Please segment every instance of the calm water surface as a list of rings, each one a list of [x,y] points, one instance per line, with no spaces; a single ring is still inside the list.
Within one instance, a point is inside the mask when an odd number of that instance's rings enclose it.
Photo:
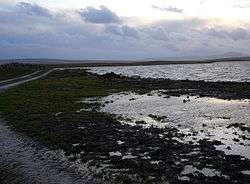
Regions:
[[[99,74],[103,74],[113,72],[127,76],[139,76],[145,78],[151,77],[152,78],[168,78],[178,80],[183,80],[187,79],[192,80],[220,81],[229,81],[246,82],[250,82],[250,62],[246,61],[247,62],[242,62],[226,62],[203,64],[191,64],[165,65],[143,66],[133,66],[111,67],[95,67],[89,68],[91,72]]]

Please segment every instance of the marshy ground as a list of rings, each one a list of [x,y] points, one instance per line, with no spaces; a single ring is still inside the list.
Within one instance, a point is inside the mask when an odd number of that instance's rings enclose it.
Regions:
[[[1,117],[9,124],[11,128],[22,134],[31,138],[37,142],[37,146],[46,147],[52,150],[62,150],[71,162],[79,161],[91,171],[94,177],[108,183],[250,183],[250,163],[248,155],[227,153],[225,150],[235,149],[233,146],[228,146],[224,139],[212,139],[207,133],[211,130],[222,129],[228,131],[230,142],[248,149],[249,145],[249,124],[246,113],[249,112],[249,101],[242,102],[243,99],[250,99],[250,84],[246,82],[214,82],[179,80],[130,78],[111,73],[103,75],[92,74],[84,70],[57,70],[51,73],[46,77],[17,86],[0,93],[0,109]],[[208,98],[229,101],[238,100],[243,110],[239,111],[246,119],[235,121],[233,116],[218,113],[216,117],[203,117],[206,119],[215,118],[217,122],[212,125],[202,120],[196,120],[200,126],[194,131],[184,131],[181,126],[186,123],[192,126],[192,119],[186,119],[175,111],[192,103],[197,99],[208,99]],[[148,106],[159,107],[159,101],[168,104],[168,109],[175,109],[166,113],[158,113],[152,109],[147,111]],[[200,108],[208,102],[191,104],[189,108]],[[135,105],[141,97],[144,102],[150,99],[148,104]],[[0,168],[0,176],[5,174],[8,170]],[[125,111],[130,110],[137,113],[131,115]],[[172,122],[174,116],[180,124]],[[156,126],[161,123],[165,126]],[[177,117],[182,117],[181,122]],[[120,112],[116,111],[120,108]]]

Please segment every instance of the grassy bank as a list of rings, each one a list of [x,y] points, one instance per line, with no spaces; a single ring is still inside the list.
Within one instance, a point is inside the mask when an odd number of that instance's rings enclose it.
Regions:
[[[45,69],[45,66],[35,65],[29,64],[11,63],[12,64],[8,64],[0,65],[0,81],[2,81],[10,79],[19,77],[33,73],[33,72]]]
[[[3,117],[10,122],[12,126],[18,130],[26,133],[31,136],[51,145],[61,146],[65,147],[64,144],[69,142],[68,137],[62,127],[72,126],[71,125],[79,122],[80,119],[85,121],[94,118],[96,119],[101,118],[106,115],[95,112],[86,112],[76,113],[76,111],[82,108],[82,104],[76,102],[88,97],[105,96],[110,93],[110,88],[101,81],[95,78],[89,76],[80,71],[78,72],[62,71],[50,74],[47,78],[34,81],[12,89],[6,92],[0,94],[0,111]],[[62,130],[54,132],[53,129],[57,129],[59,125],[62,129]],[[61,113],[60,118],[55,114]]]

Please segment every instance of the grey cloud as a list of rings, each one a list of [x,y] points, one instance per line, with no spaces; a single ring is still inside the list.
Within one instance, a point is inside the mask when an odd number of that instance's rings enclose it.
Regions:
[[[19,2],[17,5],[17,6],[21,12],[34,16],[50,17],[51,15],[50,11],[46,8],[40,6],[34,3],[34,4],[23,2]]]
[[[239,29],[233,29],[235,30],[231,31],[230,36],[233,38],[231,39],[238,40],[246,40],[250,39],[250,36],[249,31],[248,33],[245,29],[241,28],[237,28]]]
[[[105,28],[105,32],[108,33],[110,33],[116,35],[122,36],[123,34],[121,27],[113,25],[107,25]]]
[[[232,29],[234,30],[228,30],[221,28],[212,28],[207,31],[209,35],[223,39],[229,38],[235,41],[246,40],[250,39],[250,35],[248,31],[242,28]]]
[[[174,7],[171,6],[167,7],[161,7],[154,5],[152,5],[152,8],[155,9],[162,11],[165,11],[179,13],[183,13],[183,9],[181,9]]]
[[[220,38],[226,38],[228,34],[228,32],[224,30],[222,30],[218,29],[212,28],[207,31],[208,35]]]
[[[137,30],[136,29],[129,26],[122,26],[122,30],[124,35],[131,37],[139,38],[137,37],[139,37],[139,34]]]
[[[160,21],[150,25],[141,27],[140,30],[151,43],[153,44],[154,42],[160,46],[159,43],[166,45],[168,45],[168,49],[170,45],[175,49],[175,51],[179,49],[179,50],[184,52],[186,50],[190,49],[192,44],[192,47],[199,48],[200,46],[200,42],[202,42],[204,38],[208,37],[207,35],[203,36],[204,33],[201,30],[209,23],[205,20],[195,19],[185,19],[183,20],[176,20]]]
[[[108,33],[111,33],[115,35],[124,36],[128,37],[139,38],[139,31],[138,33],[137,29],[134,28],[129,26],[123,25],[124,26],[108,25],[105,27],[105,31]]]
[[[169,32],[181,32],[181,34],[184,30],[186,32],[189,31],[194,31],[206,27],[209,22],[209,21],[201,19],[193,18],[195,19],[188,19],[176,20],[160,21],[152,24],[151,27],[160,27],[164,28]]]
[[[114,12],[111,11],[111,10],[104,6],[100,6],[99,9],[94,8],[89,6],[84,9],[80,10],[80,14],[85,20],[87,22],[99,24],[113,23],[117,23],[121,21],[120,17]]]
[[[67,58],[68,59],[85,59],[89,58],[98,59],[127,59],[174,56],[191,55],[199,54],[202,55],[211,55],[215,52],[241,51],[246,53],[250,52],[249,35],[250,25],[243,25],[246,27],[231,30],[225,27],[220,27],[215,24],[213,30],[207,28],[212,24],[207,20],[195,19],[191,19],[164,21],[155,22],[149,25],[133,27],[125,24],[116,14],[117,19],[95,19],[94,24],[90,24],[83,21],[77,21],[64,18],[64,13],[58,14],[52,18],[44,18],[45,13],[40,13],[32,16],[23,10],[13,8],[13,9],[6,12],[0,10],[0,58],[27,57]],[[96,22],[105,24],[104,25],[96,24]]]
[[[159,26],[160,27],[156,26],[158,27],[149,27],[143,28],[143,32],[147,34],[152,37],[152,39],[158,40],[165,41],[169,40],[168,33],[166,33],[166,32],[163,28]]]
[[[151,39],[151,44],[158,44],[160,50],[160,44],[162,47],[167,44],[169,50],[171,45],[176,51],[180,50],[181,54],[187,53],[189,55],[194,55],[198,53],[206,55],[213,54],[213,52],[218,53],[228,52],[228,50],[233,50],[238,51],[242,48],[245,53],[249,49],[243,45],[250,45],[247,41],[249,38],[249,32],[250,28],[244,28],[246,29],[239,28],[231,30],[225,27],[221,27],[214,25],[214,30],[206,28],[212,23],[207,20],[195,19],[186,19],[182,20],[162,21],[153,24],[149,26],[144,27],[140,30],[147,35],[149,42]],[[237,41],[237,44],[234,43]]]

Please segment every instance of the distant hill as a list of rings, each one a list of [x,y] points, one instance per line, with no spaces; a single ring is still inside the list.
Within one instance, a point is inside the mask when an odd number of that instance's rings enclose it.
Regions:
[[[144,60],[146,61],[178,61],[183,61],[192,60],[196,61],[209,60],[219,59],[230,58],[238,58],[249,57],[247,56],[249,55],[238,52],[229,52],[219,55],[200,56],[188,56],[172,57],[166,57],[152,58],[148,58]]]
[[[250,56],[246,56],[246,54],[244,54],[236,52],[229,52],[221,55],[217,55],[200,57],[195,56],[183,57],[175,58],[167,57],[157,58],[153,58],[138,60],[75,60],[53,59],[14,59],[0,60],[0,64],[11,63],[18,63],[39,64],[51,64],[55,65],[66,64],[76,64],[88,66],[108,66],[112,65],[117,66],[140,65],[158,65],[163,64],[161,65],[170,64],[182,64],[203,63],[208,63],[224,61],[250,61]]]
[[[247,58],[248,56],[249,55],[238,52],[228,52],[221,55],[216,55],[208,57],[207,59],[216,59],[231,58]]]
[[[229,52],[225,53],[222,55],[218,57],[220,58],[227,57],[225,58],[234,57],[247,57],[247,54],[245,54],[238,52]]]
[[[135,59],[134,61],[130,60],[76,60],[58,59],[38,59],[40,58],[32,59],[28,58],[26,59],[10,59],[0,60],[0,64],[9,63],[22,63],[39,64],[65,64],[76,63],[80,64],[91,63],[124,63],[135,62]]]

